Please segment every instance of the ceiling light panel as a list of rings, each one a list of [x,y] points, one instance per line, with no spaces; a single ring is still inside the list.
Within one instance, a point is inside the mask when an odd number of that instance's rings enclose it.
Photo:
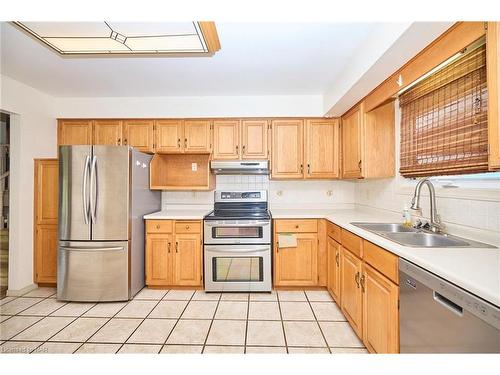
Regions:
[[[63,55],[82,54],[176,54],[204,54],[211,55],[219,49],[209,49],[205,38],[210,37],[213,41],[214,33],[218,43],[217,33],[212,22],[183,22],[163,23],[153,22],[149,23],[125,22],[16,22],[14,23]],[[202,30],[202,24],[212,24],[211,26]]]

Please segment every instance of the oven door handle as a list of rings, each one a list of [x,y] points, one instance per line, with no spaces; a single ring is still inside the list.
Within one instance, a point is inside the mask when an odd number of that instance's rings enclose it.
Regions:
[[[243,253],[250,253],[261,252],[270,251],[270,247],[262,247],[258,248],[241,250],[235,249],[227,249],[219,247],[212,247],[208,248],[208,246],[205,246],[205,252],[209,252],[228,253],[236,254]]]
[[[225,227],[223,226],[232,227],[247,227],[266,226],[270,225],[270,222],[266,222],[246,223],[237,223],[233,224],[227,223],[223,223],[211,222],[205,221],[204,225],[210,227],[218,226],[219,227]]]

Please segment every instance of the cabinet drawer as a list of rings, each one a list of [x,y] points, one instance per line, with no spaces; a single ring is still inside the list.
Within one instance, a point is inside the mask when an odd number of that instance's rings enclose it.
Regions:
[[[363,253],[363,239],[350,232],[346,230],[342,229],[341,230],[341,242],[342,246],[346,248],[356,255],[360,258],[362,257]]]
[[[173,225],[171,220],[147,220],[146,223],[146,232],[149,233],[172,233],[172,231]]]
[[[332,222],[327,221],[327,235],[336,241],[340,243],[341,241],[341,228],[335,224],[331,223]]]
[[[276,232],[282,232],[303,233],[316,233],[318,230],[317,219],[312,219],[308,220],[304,219],[302,220],[276,220],[275,223],[276,228]]]
[[[175,226],[175,232],[178,233],[201,233],[201,223],[198,221],[176,221]]]
[[[365,240],[363,246],[363,260],[369,264],[373,267],[379,272],[384,275],[397,284],[399,284],[398,275],[398,257],[390,252],[371,243]]]

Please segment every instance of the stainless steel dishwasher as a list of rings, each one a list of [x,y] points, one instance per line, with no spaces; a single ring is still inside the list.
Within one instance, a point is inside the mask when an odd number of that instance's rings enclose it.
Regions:
[[[405,260],[400,258],[399,265],[400,291],[400,353],[500,353],[500,309],[489,303],[421,268]]]

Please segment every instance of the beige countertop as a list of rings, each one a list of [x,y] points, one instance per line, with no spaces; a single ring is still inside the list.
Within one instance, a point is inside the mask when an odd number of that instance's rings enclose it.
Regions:
[[[401,216],[394,213],[361,209],[326,209],[322,210],[314,209],[271,209],[273,219],[296,218],[324,218],[409,261],[496,305],[500,307],[500,249],[472,248],[417,248],[403,246],[363,229],[354,226],[350,222],[401,222]],[[490,243],[487,239],[475,236],[474,240]],[[467,237],[458,233],[463,237]]]
[[[157,220],[202,220],[205,215],[209,213],[212,209],[193,209],[167,209],[157,212],[149,214],[144,216],[144,219]]]

